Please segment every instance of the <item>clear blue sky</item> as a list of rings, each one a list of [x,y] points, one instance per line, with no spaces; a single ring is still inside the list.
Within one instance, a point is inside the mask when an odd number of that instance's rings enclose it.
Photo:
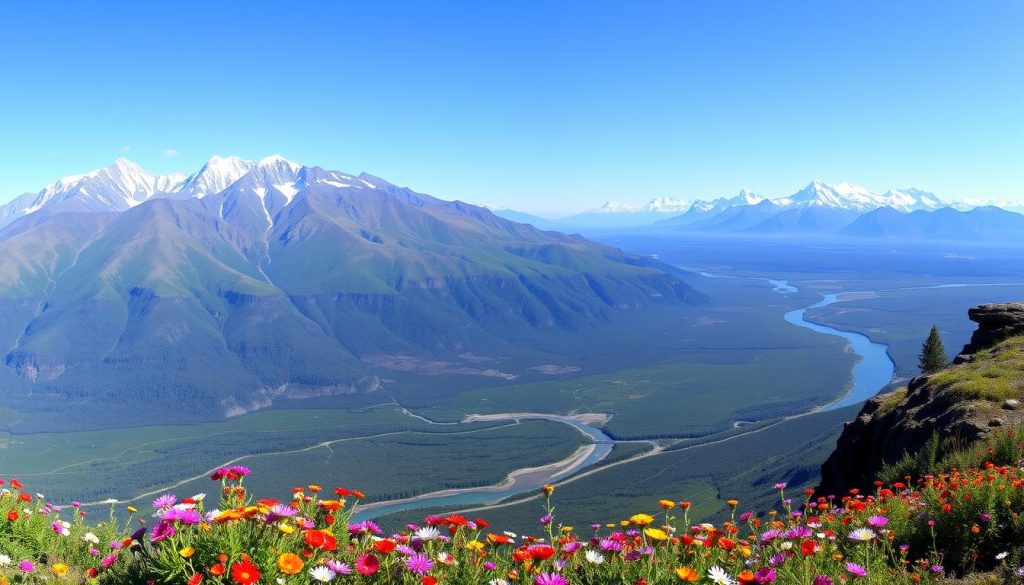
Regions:
[[[1016,1],[596,2],[542,2],[270,2],[66,2],[11,2],[0,6],[0,202],[69,174],[89,171],[125,155],[152,172],[193,171],[214,153],[256,158],[275,152],[300,162],[352,172],[366,171],[435,195],[544,213],[592,207],[606,199],[641,201],[657,196],[718,197],[747,186],[770,195],[789,194],[813,179],[857,182],[873,189],[918,186],[947,197],[1024,198],[1024,2]]]

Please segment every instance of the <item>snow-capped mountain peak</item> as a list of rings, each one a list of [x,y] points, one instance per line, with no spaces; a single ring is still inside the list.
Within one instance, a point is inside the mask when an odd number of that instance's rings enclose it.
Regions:
[[[290,172],[297,173],[303,166],[289,160],[280,155],[275,154],[265,157],[255,164],[259,168],[279,168],[286,167],[292,170]]]
[[[202,198],[222,191],[255,168],[256,163],[233,156],[225,157],[213,155],[198,172],[188,177],[184,182],[180,190],[184,194],[193,197]]]

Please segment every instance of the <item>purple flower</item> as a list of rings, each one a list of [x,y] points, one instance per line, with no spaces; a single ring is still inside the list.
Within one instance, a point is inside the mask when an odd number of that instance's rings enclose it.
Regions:
[[[748,511],[748,512],[741,514],[740,518],[741,522],[747,522],[753,516],[753,512]]]
[[[169,508],[175,504],[177,500],[175,495],[171,494],[164,494],[159,497],[153,501],[153,507],[157,509]]]
[[[419,576],[422,576],[429,572],[433,567],[433,563],[426,554],[418,553],[407,558],[405,564],[406,569]]]
[[[544,515],[546,516],[542,516],[539,520],[540,524],[545,525],[547,525],[551,523],[553,519],[551,515]]]
[[[986,513],[982,513],[980,516],[981,521],[985,523],[990,522],[991,518],[990,514]]]
[[[494,571],[496,568],[496,564],[492,562],[488,561],[483,563],[483,567],[487,570],[490,571]]]
[[[562,546],[562,551],[565,553],[571,554],[575,552],[582,547],[582,543],[578,541],[571,541]]]
[[[610,539],[604,539],[600,541],[599,546],[603,551],[610,552],[617,552],[622,550],[622,544],[614,540]]]
[[[857,577],[865,577],[868,573],[866,568],[856,563],[851,562],[847,562],[845,565],[846,570],[851,574]]]
[[[834,585],[833,581],[830,577],[823,575],[818,575],[812,580],[812,585]]]
[[[364,533],[371,533],[377,535],[383,534],[381,528],[374,522],[370,520],[366,520],[358,523],[349,524],[349,532],[353,534]]]
[[[166,538],[175,536],[177,533],[171,521],[163,520],[156,525],[151,533],[150,537],[153,542],[158,542]]]
[[[871,526],[876,528],[880,528],[885,526],[889,523],[889,519],[885,516],[875,515],[868,518],[867,523]]]
[[[775,529],[769,529],[762,533],[759,540],[763,544],[768,542],[774,539],[782,536],[782,531]]]
[[[777,580],[777,574],[775,568],[765,567],[760,567],[755,573],[755,580],[762,585],[772,583]]]
[[[117,556],[115,553],[103,558],[101,562],[102,567],[107,568],[114,564],[117,560]]]
[[[534,585],[568,585],[568,581],[563,577],[556,573],[541,573],[535,576],[534,581]]]
[[[28,560],[24,560],[19,563],[19,569],[26,573],[30,573],[34,572],[35,568],[33,562]]]
[[[787,558],[785,552],[776,552],[769,560],[769,564],[777,566],[783,564]]]
[[[787,487],[787,483],[785,482],[775,483],[775,489],[780,491],[785,489]]]
[[[276,504],[268,510],[267,520],[269,523],[281,518],[288,518],[298,514],[298,510],[287,505],[280,504]]]
[[[337,574],[344,575],[350,575],[352,571],[351,567],[346,563],[339,562],[332,559],[327,561],[326,564],[329,569]]]
[[[935,573],[939,574],[944,572],[944,567],[941,565],[931,565],[931,570]]]
[[[786,539],[799,539],[811,537],[813,534],[812,530],[806,526],[796,526],[786,531],[784,535]]]

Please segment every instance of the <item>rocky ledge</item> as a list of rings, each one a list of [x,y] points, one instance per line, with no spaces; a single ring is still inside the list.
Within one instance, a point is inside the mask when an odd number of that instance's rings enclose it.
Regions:
[[[967,315],[979,324],[970,341],[946,370],[911,380],[907,387],[877,396],[866,403],[855,420],[846,424],[834,451],[822,467],[822,479],[817,491],[822,494],[841,494],[852,488],[871,489],[875,478],[884,465],[896,462],[906,453],[916,453],[937,432],[941,438],[952,437],[964,444],[983,438],[995,427],[1024,423],[1024,352],[1024,303],[1013,303],[984,305],[970,309]]]

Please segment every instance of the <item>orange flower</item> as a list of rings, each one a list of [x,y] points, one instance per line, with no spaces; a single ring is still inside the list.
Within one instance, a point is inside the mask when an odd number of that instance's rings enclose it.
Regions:
[[[335,537],[330,533],[319,530],[312,529],[303,531],[303,538],[305,543],[311,548],[320,549],[327,551],[331,551],[335,550],[337,546]]]
[[[279,556],[277,560],[277,565],[281,572],[288,575],[298,574],[303,568],[304,564],[301,558],[297,555],[293,553],[284,553]]]
[[[210,567],[209,571],[212,575],[216,576],[220,576],[224,574],[226,570],[225,566],[221,563],[217,563]]]
[[[675,573],[678,578],[682,581],[692,582],[697,580],[700,576],[697,571],[690,567],[680,567],[675,569]]]
[[[756,579],[754,573],[748,570],[745,570],[737,575],[737,579],[740,585],[749,585],[755,583]]]

